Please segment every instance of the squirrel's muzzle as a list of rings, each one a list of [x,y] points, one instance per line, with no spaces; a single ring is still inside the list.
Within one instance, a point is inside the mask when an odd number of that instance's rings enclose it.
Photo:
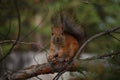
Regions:
[[[56,36],[58,37],[53,37],[52,39],[53,43],[58,44],[63,44],[64,38],[60,36]]]
[[[57,37],[53,39],[55,40],[54,41],[57,43],[61,43],[62,41],[62,37]]]
[[[57,37],[56,40],[56,42],[60,42],[61,40],[61,38]]]

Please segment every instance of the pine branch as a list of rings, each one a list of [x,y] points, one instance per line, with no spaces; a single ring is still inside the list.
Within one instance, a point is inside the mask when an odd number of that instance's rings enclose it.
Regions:
[[[102,59],[106,57],[116,56],[120,54],[120,51],[116,51],[118,52],[108,53],[110,54],[104,54],[100,56],[91,57],[83,60],[75,60],[71,63],[71,67],[65,66],[67,65],[59,64],[59,62],[56,66],[56,69],[52,69],[54,68],[50,65],[52,64],[47,63],[35,65],[33,65],[23,70],[21,70],[17,72],[11,73],[13,74],[9,73],[11,74],[8,73],[8,74],[1,77],[0,76],[0,80],[2,79],[3,80],[17,80],[26,79],[38,76],[39,75],[50,74],[54,74],[52,73],[58,72],[59,74],[59,70],[62,69],[66,69],[66,71],[74,72],[77,71],[79,72],[84,71],[93,71],[89,68],[92,67],[94,67],[94,71],[97,71],[101,66],[101,64],[97,63],[90,62],[92,61],[90,60]],[[107,68],[104,63],[103,67],[104,69]],[[62,74],[61,72],[60,76]]]
[[[80,56],[83,50],[87,45],[89,43],[95,39],[99,38],[100,37],[108,34],[120,29],[120,27],[117,27],[113,28],[109,30],[96,34],[88,39],[88,40],[85,41],[79,49],[75,57],[73,58],[75,59],[79,59]]]
[[[88,58],[82,60],[94,60],[99,59],[103,59],[107,57],[117,56],[120,55],[120,51],[116,51],[118,52],[114,52],[107,54],[106,54],[95,56]]]
[[[19,9],[17,5],[17,1],[15,0],[13,0],[17,14],[18,18],[18,32],[16,40],[13,44],[11,48],[9,50],[0,60],[1,63],[12,51],[19,40],[20,38],[21,25],[21,19]]]
[[[17,41],[18,44],[30,45],[33,44],[37,44],[39,43],[31,42],[27,42]],[[3,40],[5,41],[0,41],[0,44],[13,43],[15,43],[16,40]]]
[[[6,78],[4,79],[1,77],[3,80],[16,80],[27,79],[33,77],[35,77],[39,75],[47,74],[51,74],[59,71],[55,70],[57,71],[53,70],[53,69],[49,63],[45,63],[43,64],[34,65],[30,67],[20,71],[16,72],[12,74],[8,74],[4,76],[7,76],[3,78]],[[74,68],[69,69],[69,71],[75,71],[75,66],[73,66]]]

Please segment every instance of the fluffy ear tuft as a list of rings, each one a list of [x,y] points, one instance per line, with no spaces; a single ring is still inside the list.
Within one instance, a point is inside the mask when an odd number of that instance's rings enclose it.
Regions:
[[[61,12],[59,16],[60,16],[60,23],[63,24],[63,14]]]
[[[56,22],[55,21],[54,17],[51,17],[51,23],[52,25]]]

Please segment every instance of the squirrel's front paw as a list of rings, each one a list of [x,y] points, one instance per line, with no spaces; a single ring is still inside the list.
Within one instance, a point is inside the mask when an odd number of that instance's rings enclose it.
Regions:
[[[54,61],[55,59],[56,58],[52,55],[49,55],[48,57],[48,61]]]
[[[50,61],[54,59],[54,56],[50,55],[49,54],[48,59]]]
[[[70,60],[70,57],[68,57],[64,60],[67,62],[71,61]]]

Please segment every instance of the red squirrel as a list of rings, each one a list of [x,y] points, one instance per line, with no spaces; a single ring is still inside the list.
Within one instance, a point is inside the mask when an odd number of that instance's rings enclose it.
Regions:
[[[54,59],[57,55],[58,58],[62,58],[66,60],[64,61],[69,61],[75,54],[79,48],[80,47],[79,43],[74,37],[67,33],[64,33],[64,31],[62,27],[62,26],[58,27],[53,27],[52,30],[52,34],[50,44],[50,50],[49,59]]]
[[[81,43],[82,43],[82,39],[83,35],[79,30],[80,29],[77,29],[76,25],[73,25],[68,15],[65,15],[64,13],[60,13],[56,15],[53,16],[55,17],[52,17],[51,22],[52,23],[51,32],[52,32],[50,44],[50,51],[48,59],[52,61],[53,60],[58,59],[56,58],[61,58],[65,61],[69,61],[73,58],[80,47]]]

